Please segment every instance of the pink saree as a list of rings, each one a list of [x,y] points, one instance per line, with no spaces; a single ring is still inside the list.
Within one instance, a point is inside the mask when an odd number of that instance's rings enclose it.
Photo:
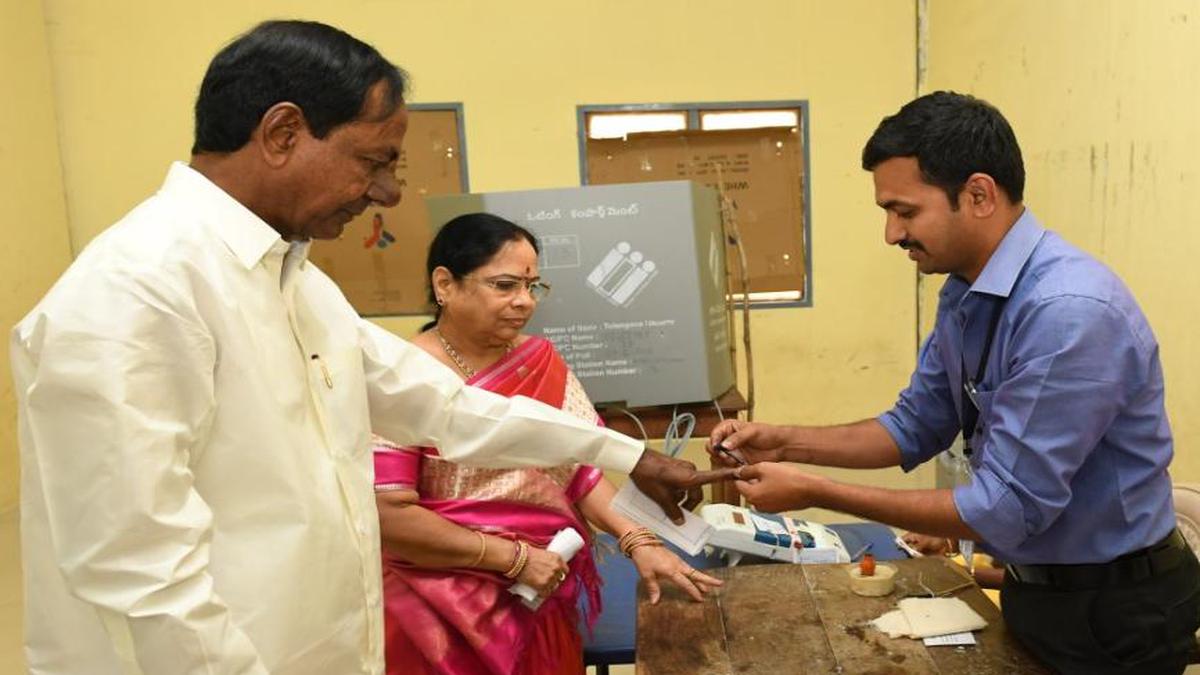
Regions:
[[[471,569],[428,569],[416,567],[385,552],[383,566],[386,662],[388,675],[529,675],[545,673],[583,673],[581,640],[577,627],[579,594],[587,593],[587,620],[589,627],[600,611],[599,579],[589,545],[570,561],[570,576],[534,613],[506,590],[512,582],[495,573]],[[544,547],[558,530],[568,526],[577,530],[590,545],[590,530],[575,505],[602,477],[600,470],[582,464],[543,469],[504,470],[471,468],[442,461],[434,448],[397,447],[377,437],[375,449],[376,491],[407,489],[419,493],[419,505],[463,527]],[[600,421],[579,384],[549,341],[532,336],[494,365],[478,373],[467,383],[506,396],[525,395],[597,423]]]

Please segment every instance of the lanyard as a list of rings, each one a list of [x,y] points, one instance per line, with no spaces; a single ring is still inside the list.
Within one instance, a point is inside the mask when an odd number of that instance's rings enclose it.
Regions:
[[[962,390],[960,416],[964,445],[964,456],[969,457],[972,453],[971,441],[978,422],[979,411],[976,386],[983,378],[997,327],[1007,299],[1002,297],[998,302],[994,302],[988,330],[974,378],[968,377],[965,359],[965,333],[963,341],[963,348],[960,352]]]

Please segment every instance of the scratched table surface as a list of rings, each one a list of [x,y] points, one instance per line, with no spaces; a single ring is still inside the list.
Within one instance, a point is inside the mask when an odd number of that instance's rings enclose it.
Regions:
[[[1035,674],[1051,672],[1037,663],[1008,633],[997,607],[972,583],[960,566],[938,556],[888,562],[898,567],[896,591],[881,598],[861,597],[850,592],[847,565],[759,565],[705,571],[726,581],[719,593],[702,603],[692,602],[680,592],[666,587],[658,605],[649,604],[643,588],[639,588],[637,655],[637,672],[642,675],[698,675],[840,673],[906,674],[969,673],[976,675],[1007,673]],[[946,595],[960,598],[989,622],[986,628],[975,633],[977,645],[925,647],[919,639],[891,638],[869,625],[873,619],[894,608],[900,597],[926,594],[921,584],[938,593],[959,587]]]

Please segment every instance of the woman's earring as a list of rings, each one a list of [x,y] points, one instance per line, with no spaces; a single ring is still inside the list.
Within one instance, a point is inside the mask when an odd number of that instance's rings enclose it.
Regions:
[[[436,298],[436,303],[439,307],[444,306],[445,302],[443,298],[439,296],[437,297]]]

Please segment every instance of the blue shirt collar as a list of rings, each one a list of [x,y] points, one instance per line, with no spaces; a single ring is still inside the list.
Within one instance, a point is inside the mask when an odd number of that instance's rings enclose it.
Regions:
[[[1022,269],[1046,231],[1027,207],[1002,239],[969,291],[1005,297],[1009,296]]]

